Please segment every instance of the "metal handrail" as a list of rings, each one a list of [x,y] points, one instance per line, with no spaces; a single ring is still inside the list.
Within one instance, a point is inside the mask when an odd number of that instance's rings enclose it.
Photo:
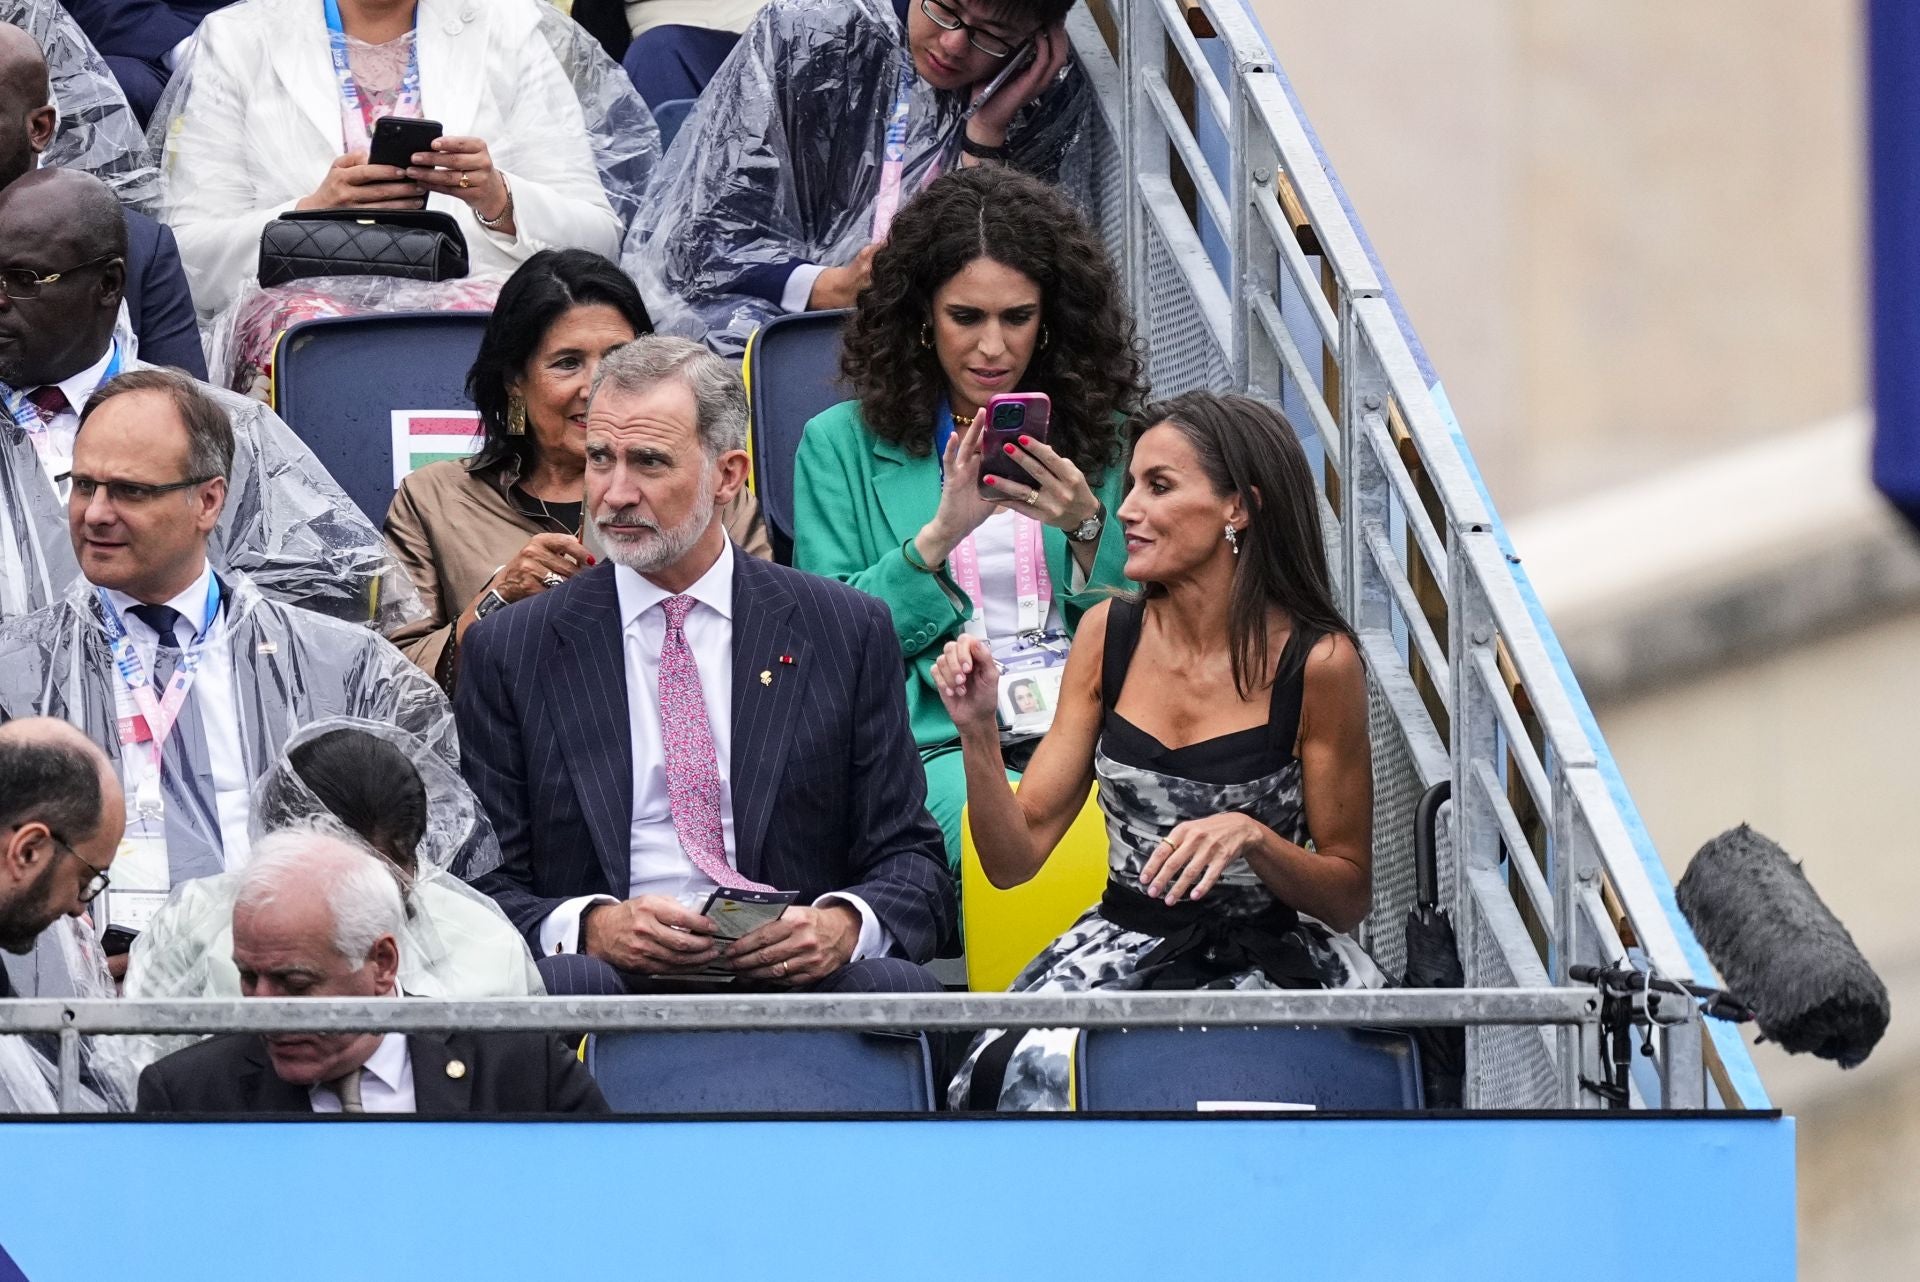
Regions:
[[[1126,185],[1128,278],[1138,311],[1148,303],[1142,235],[1151,227],[1181,269],[1239,389],[1276,399],[1290,382],[1325,443],[1329,476],[1338,476],[1344,604],[1409,745],[1430,743],[1437,730],[1415,684],[1378,670],[1382,658],[1406,668],[1417,655],[1450,724],[1444,732],[1458,805],[1454,837],[1463,894],[1491,918],[1512,919],[1512,897],[1463,870],[1499,868],[1499,847],[1525,835],[1497,784],[1518,783],[1545,827],[1544,873],[1529,846],[1511,861],[1536,920],[1548,931],[1548,969],[1563,981],[1568,957],[1625,952],[1613,922],[1586,910],[1599,886],[1608,887],[1647,960],[1671,978],[1694,978],[1668,909],[1612,796],[1599,778],[1595,749],[1515,579],[1470,463],[1438,409],[1356,229],[1278,77],[1259,31],[1237,0],[1199,0],[1233,65],[1223,84],[1177,8],[1163,0],[1110,0],[1121,34],[1119,135]],[[1170,153],[1192,170],[1198,140],[1185,121],[1167,119],[1168,50],[1192,75],[1201,109],[1219,119],[1224,98],[1232,173],[1193,172],[1198,207],[1228,242],[1229,262],[1217,275],[1191,214],[1175,226],[1165,178]],[[1337,409],[1327,406],[1283,301],[1288,284],[1304,304],[1295,308],[1338,373]],[[1394,546],[1401,529],[1426,564],[1445,608],[1446,636],[1427,626],[1406,554]],[[1329,283],[1324,297],[1276,197],[1284,182],[1302,213]],[[1686,1078],[1700,1059],[1698,1019],[1666,1032],[1662,1056]],[[1386,425],[1390,407],[1398,410],[1422,473],[1416,482]],[[1231,307],[1223,327],[1207,304],[1223,276]],[[1576,1082],[1579,1068],[1564,1042],[1558,1072]],[[1540,746],[1537,750],[1513,690],[1524,691]],[[1536,970],[1538,958],[1509,955],[1512,974]],[[1527,936],[1504,925],[1495,932],[1504,950]],[[1431,523],[1422,500],[1423,484],[1441,512]],[[1223,218],[1217,195],[1232,192]]]

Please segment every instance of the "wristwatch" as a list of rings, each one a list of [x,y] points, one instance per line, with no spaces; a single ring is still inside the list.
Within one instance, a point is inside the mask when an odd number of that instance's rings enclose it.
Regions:
[[[486,618],[492,612],[508,604],[505,598],[495,589],[490,588],[473,606],[474,616],[476,621]]]
[[[1096,498],[1096,511],[1077,527],[1067,532],[1067,537],[1070,541],[1083,544],[1096,542],[1102,533],[1106,517],[1104,505]]]

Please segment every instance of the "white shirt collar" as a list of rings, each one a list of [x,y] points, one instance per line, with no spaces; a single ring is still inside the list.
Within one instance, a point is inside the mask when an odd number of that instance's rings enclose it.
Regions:
[[[192,585],[165,603],[181,615],[197,631],[206,622],[205,611],[210,589],[211,565],[203,560],[203,569]],[[132,596],[114,589],[104,589],[109,600],[124,621],[131,610],[142,603]]]
[[[363,1072],[375,1078],[389,1089],[396,1091],[400,1089],[404,1075],[409,1066],[407,1037],[404,1033],[392,1032],[384,1035],[378,1046],[363,1066]]]
[[[56,384],[66,397],[76,416],[103,380],[106,372],[114,357],[115,345],[111,340],[100,358],[90,367]]]
[[[703,576],[680,595],[690,596],[730,620],[732,607],[734,552],[731,541],[727,539],[714,563]],[[615,575],[623,629],[629,627],[642,615],[674,595],[628,567],[616,563]]]

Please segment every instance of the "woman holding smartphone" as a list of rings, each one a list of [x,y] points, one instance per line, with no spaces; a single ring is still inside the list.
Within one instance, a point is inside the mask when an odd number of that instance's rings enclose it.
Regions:
[[[1086,610],[1123,585],[1124,546],[1108,515],[1119,504],[1124,473],[1120,425],[1143,398],[1142,369],[1121,288],[1101,241],[1070,202],[1049,185],[1009,169],[985,166],[944,175],[900,211],[847,328],[842,370],[857,396],[810,421],[798,455],[794,561],[802,569],[839,579],[888,602],[909,668],[907,704],[928,779],[928,807],[945,832],[950,866],[958,868],[965,785],[955,728],[931,682],[931,666],[945,643],[965,633],[985,643],[1014,678],[1057,684],[1073,630]],[[1010,776],[1015,778],[1035,742],[1030,732],[1006,743]],[[1023,418],[1034,427],[991,428],[989,418]],[[1003,463],[984,474],[989,443]]]

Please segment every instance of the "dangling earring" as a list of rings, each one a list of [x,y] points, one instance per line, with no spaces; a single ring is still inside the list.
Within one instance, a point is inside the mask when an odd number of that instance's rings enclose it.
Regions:
[[[1050,334],[1048,328],[1043,324],[1040,329],[1038,341],[1038,350],[1046,350],[1050,342]]]
[[[519,395],[510,395],[508,408],[506,430],[509,435],[516,436],[525,435],[527,426],[525,402]]]
[[[1240,550],[1238,540],[1238,530],[1229,522],[1224,528],[1224,536],[1235,558],[1239,555]]]
[[[932,347],[932,332],[930,323],[924,323],[920,339],[920,346],[929,349]]]

